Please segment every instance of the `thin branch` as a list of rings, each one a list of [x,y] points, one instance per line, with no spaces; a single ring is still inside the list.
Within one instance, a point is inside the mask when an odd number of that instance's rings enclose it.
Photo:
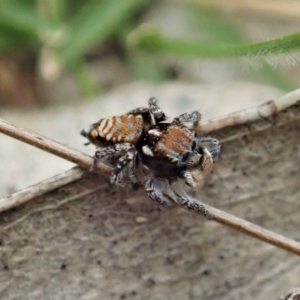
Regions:
[[[85,169],[90,169],[93,162],[93,158],[87,155],[47,138],[31,132],[27,131],[23,128],[17,127],[2,120],[0,120],[0,132],[36,147],[68,160],[76,164]],[[234,216],[207,205],[205,205],[206,209],[208,210],[214,221],[227,226],[233,229],[280,248],[300,256],[300,243],[273,232]],[[28,193],[42,187],[42,193],[49,190],[49,183],[55,183],[57,188],[59,184],[58,181],[61,180],[63,185],[71,181],[66,180],[66,174],[53,177],[38,185],[25,189],[14,194],[12,196],[0,199],[0,212],[16,206],[29,200],[32,199],[32,194]],[[103,176],[108,177],[110,176],[112,169],[103,163],[99,162],[95,172]],[[74,178],[79,178],[84,174],[80,169],[75,172]]]
[[[74,168],[47,179],[34,185],[30,186],[15,193],[6,197],[0,199],[0,213],[18,206],[55,189],[59,188],[67,184],[75,181],[81,178],[86,174],[86,170],[82,169],[78,167],[74,167]]]
[[[77,150],[71,148],[67,146],[55,141],[32,132],[16,126],[4,121],[0,119],[0,132],[1,132],[9,136],[50,153],[72,162],[85,169],[88,169],[92,166],[93,158]],[[103,163],[99,162],[96,169],[95,168],[95,173],[108,177],[111,173],[112,169]]]
[[[257,106],[240,111],[234,112],[230,114],[224,116],[218,117],[214,119],[201,122],[201,124],[198,128],[199,131],[204,134],[210,132],[226,127],[236,125],[240,125],[248,123],[257,120],[261,118],[267,118],[272,116],[296,103],[300,100],[300,88],[275,100],[272,100]]]
[[[236,217],[225,212],[212,207],[205,204],[206,208],[214,217],[214,221],[224,225],[242,233],[248,235],[265,242],[273,245],[277,247],[300,256],[300,243],[279,234],[273,232],[257,225],[240,218]]]

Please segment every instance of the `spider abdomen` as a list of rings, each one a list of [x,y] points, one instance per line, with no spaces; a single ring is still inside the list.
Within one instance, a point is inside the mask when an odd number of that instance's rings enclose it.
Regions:
[[[127,143],[135,144],[140,137],[142,133],[144,125],[144,121],[141,115],[133,115],[129,114],[129,115],[114,116],[100,120],[97,130],[96,128],[98,136],[108,141],[115,143],[124,143],[129,142]]]
[[[134,145],[141,137],[143,130],[146,125],[142,115],[124,114],[126,115],[107,117],[109,118],[104,118],[93,124],[89,129],[82,133],[82,134],[87,136],[91,142],[99,146],[105,146],[112,145],[118,143],[129,143]]]

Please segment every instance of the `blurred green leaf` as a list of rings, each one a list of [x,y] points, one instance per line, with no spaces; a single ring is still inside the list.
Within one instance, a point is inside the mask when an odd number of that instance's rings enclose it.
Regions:
[[[143,27],[133,32],[136,22],[132,18],[145,6],[152,2],[145,0],[88,0],[84,1],[78,0],[0,0],[0,49],[2,53],[32,49],[39,51],[40,46],[45,48],[49,47],[63,65],[72,71],[85,95],[92,95],[96,89],[94,84],[90,80],[85,68],[83,60],[84,54],[93,46],[109,39],[116,41],[116,37],[122,38],[117,42],[126,60],[127,65],[135,78],[156,81],[162,81],[167,77],[161,67],[159,54],[173,55],[202,58],[247,57],[251,58],[268,57],[274,54],[288,54],[300,48],[300,33],[263,43],[245,45],[245,40],[238,28],[217,9],[210,6],[190,6],[193,24],[206,35],[206,41],[171,39],[150,28]],[[255,75],[259,74],[284,90],[292,89],[292,84],[286,79],[284,75],[277,72],[262,60],[262,67]],[[130,49],[124,49],[125,38],[132,30],[129,39]]]
[[[137,80],[149,80],[153,82],[162,82],[162,81],[167,79],[167,75],[166,77],[164,73],[159,67],[159,62],[157,59],[157,57],[153,57],[153,56],[139,51],[135,51],[131,50],[128,54],[128,58],[127,62],[133,78]]]
[[[32,4],[33,3],[28,1],[4,0],[0,0],[0,24],[2,24],[13,29],[38,37],[39,32],[43,30],[51,30],[52,28],[49,22],[41,18],[35,8]]]
[[[90,47],[102,41],[116,31],[127,18],[133,15],[136,11],[138,9],[148,2],[144,0],[120,0],[116,1],[106,0],[94,1],[86,4],[73,19],[69,24],[71,32],[70,37],[70,42],[64,45],[58,52],[59,57],[64,64],[69,65],[80,58]]]
[[[175,39],[168,38],[152,28],[141,28],[129,37],[129,41],[131,45],[134,45],[142,50],[164,54],[193,57],[218,58],[245,56],[252,57],[250,56],[259,57],[267,56],[269,55],[286,53],[300,49],[300,32],[280,38],[269,41],[244,45],[235,45],[221,44],[217,42],[207,42],[191,40]]]
[[[193,19],[196,27],[202,32],[205,31],[209,35],[209,39],[221,43],[228,43],[238,45],[244,44],[247,40],[234,23],[232,19],[228,19],[220,10],[213,6],[202,5],[198,5],[196,10],[194,5],[189,8],[194,17]],[[262,62],[261,68],[255,70],[255,72],[252,72],[254,76],[258,76],[262,77],[261,80],[265,80],[277,87],[285,91],[294,90],[297,86],[290,81],[280,70],[276,70],[266,63]]]
[[[78,61],[71,66],[71,70],[73,73],[79,85],[81,91],[85,97],[91,97],[98,93],[99,93],[99,89],[92,81],[85,67],[84,62],[80,61]]]
[[[48,20],[53,24],[57,24],[57,25],[61,24],[64,20],[64,16],[70,4],[68,0],[60,1],[62,0],[36,0],[37,4],[37,8],[39,15]]]
[[[7,27],[0,24],[0,49],[2,53],[10,53],[10,55],[12,51],[20,51],[21,48],[23,50],[28,49],[34,49],[34,47],[38,45],[38,40],[31,35],[22,33],[16,30]]]
[[[224,16],[220,11],[220,10],[213,6],[201,5],[197,5],[197,9],[194,5],[190,7],[190,12],[194,15],[194,19],[195,27],[202,32],[206,32],[208,35],[210,40],[220,43],[220,42],[225,43],[235,44],[239,44],[245,41],[244,37],[233,22]]]

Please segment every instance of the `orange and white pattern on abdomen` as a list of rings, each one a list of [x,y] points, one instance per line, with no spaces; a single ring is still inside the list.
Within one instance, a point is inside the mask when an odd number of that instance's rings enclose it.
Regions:
[[[144,125],[144,121],[141,115],[133,115],[129,114],[129,115],[114,116],[107,118],[101,119],[97,129],[99,136],[106,140],[106,141],[110,141],[116,143],[126,143],[135,144],[141,136],[143,132]]]

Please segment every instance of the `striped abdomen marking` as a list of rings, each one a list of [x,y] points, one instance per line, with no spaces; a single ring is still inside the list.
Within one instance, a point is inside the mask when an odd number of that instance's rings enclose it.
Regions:
[[[128,115],[114,116],[106,118],[100,120],[96,129],[98,136],[104,139],[109,142],[114,143],[126,143],[135,144],[141,136],[144,126],[144,121],[142,115],[132,115]]]

